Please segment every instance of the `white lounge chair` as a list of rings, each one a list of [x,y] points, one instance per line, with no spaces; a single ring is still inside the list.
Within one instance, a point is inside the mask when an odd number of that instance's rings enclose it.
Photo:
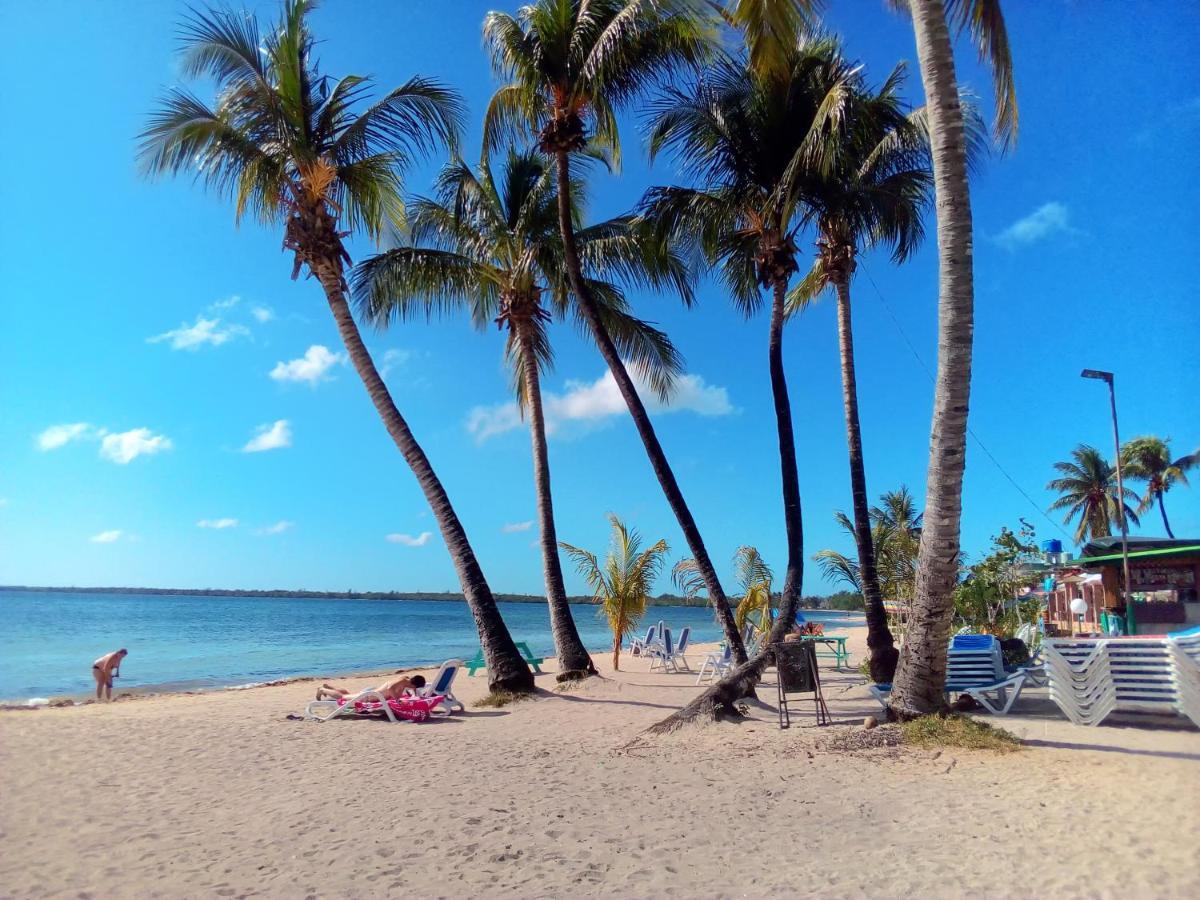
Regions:
[[[1172,635],[1156,636],[1137,636],[1103,639],[1049,639],[1043,643],[1050,696],[1074,724],[1097,725],[1115,710],[1183,714],[1200,727],[1200,628]]]
[[[451,693],[451,687],[458,673],[465,665],[461,659],[452,659],[444,662],[435,677],[422,688],[410,692],[421,698],[426,698],[434,696],[442,696],[442,703],[438,705],[443,708],[442,714],[446,714],[463,711],[466,707]]]
[[[727,643],[723,649],[709,652],[699,670],[696,682],[697,685],[722,677],[728,672],[732,665],[732,649]]]
[[[1015,703],[1028,676],[1024,671],[1009,673],[1005,671],[999,642],[989,635],[957,635],[953,639],[948,650],[945,690],[947,694],[968,695],[989,712],[996,715],[1005,715]],[[869,686],[869,691],[885,708],[892,684],[877,684]]]
[[[678,643],[673,642],[671,628],[664,628],[662,632],[662,644],[651,647],[649,655],[651,659],[650,672],[659,669],[664,672],[672,672],[691,671],[685,655],[690,639],[690,626],[685,626],[681,631]]]
[[[652,625],[647,631],[644,638],[632,638],[629,650],[631,656],[645,655],[649,647],[656,643],[658,633],[657,628],[659,626]]]

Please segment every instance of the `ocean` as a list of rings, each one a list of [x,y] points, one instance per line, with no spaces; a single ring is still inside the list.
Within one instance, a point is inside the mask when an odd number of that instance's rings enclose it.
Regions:
[[[123,646],[129,650],[113,693],[126,689],[192,690],[230,687],[314,674],[344,673],[436,664],[451,657],[472,658],[478,649],[478,637],[465,602],[442,601],[232,597],[0,591],[0,699],[10,701],[94,692],[90,666],[97,657]],[[546,603],[499,603],[513,639],[526,642],[535,654],[553,657],[553,642]],[[690,624],[694,641],[719,641],[721,631],[708,607],[651,607],[643,624],[664,620],[675,634]],[[596,652],[611,648],[611,635],[595,606],[573,605],[573,614],[586,646]],[[862,627],[861,615],[805,610],[805,617],[834,627]]]

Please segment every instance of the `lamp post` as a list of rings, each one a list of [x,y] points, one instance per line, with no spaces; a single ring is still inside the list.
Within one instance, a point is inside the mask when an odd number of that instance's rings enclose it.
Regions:
[[[1118,491],[1117,506],[1121,530],[1124,586],[1123,595],[1128,616],[1128,605],[1131,601],[1130,596],[1131,583],[1130,579],[1128,549],[1128,532],[1125,511],[1122,473],[1121,450],[1118,427],[1117,412],[1115,401],[1114,376],[1111,372],[1088,369],[1081,371],[1081,377],[1105,381],[1108,387],[1113,427],[1115,450],[1115,461]]]

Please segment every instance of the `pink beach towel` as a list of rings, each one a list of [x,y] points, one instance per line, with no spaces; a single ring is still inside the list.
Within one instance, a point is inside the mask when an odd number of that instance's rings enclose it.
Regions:
[[[389,699],[388,704],[392,713],[395,717],[415,722],[421,722],[430,718],[432,710],[443,700],[444,696],[436,695],[427,698],[405,697],[401,699]],[[361,701],[354,701],[355,712],[360,715],[383,715],[383,705],[377,701]],[[339,706],[345,705],[345,697],[338,700]]]

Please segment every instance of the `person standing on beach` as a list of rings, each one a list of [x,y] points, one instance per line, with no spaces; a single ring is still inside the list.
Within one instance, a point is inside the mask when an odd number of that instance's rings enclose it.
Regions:
[[[99,658],[93,663],[92,673],[96,683],[96,695],[98,700],[103,699],[112,700],[112,679],[119,676],[119,666],[129,652],[123,648]]]

